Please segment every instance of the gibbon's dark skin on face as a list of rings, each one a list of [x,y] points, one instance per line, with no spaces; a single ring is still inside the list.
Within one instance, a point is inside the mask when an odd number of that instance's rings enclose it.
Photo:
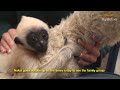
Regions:
[[[35,52],[39,53],[43,53],[46,52],[48,44],[48,33],[45,29],[42,29],[38,30],[30,30],[30,32],[28,33],[26,37],[26,41],[30,47],[31,46],[35,51]],[[17,36],[15,39],[15,43],[18,44],[24,45]]]

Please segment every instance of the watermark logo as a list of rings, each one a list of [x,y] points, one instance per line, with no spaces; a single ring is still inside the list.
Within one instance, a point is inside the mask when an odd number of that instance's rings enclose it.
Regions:
[[[101,14],[100,12],[101,20],[104,21],[117,21],[118,20],[120,16],[116,13],[110,12],[102,12]]]

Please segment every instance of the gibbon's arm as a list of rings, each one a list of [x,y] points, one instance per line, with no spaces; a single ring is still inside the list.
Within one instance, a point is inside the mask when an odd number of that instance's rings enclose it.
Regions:
[[[0,79],[13,79],[11,78],[13,77],[8,74],[4,73],[0,73]]]
[[[62,48],[56,56],[51,59],[53,60],[49,60],[51,61],[41,69],[44,70],[59,70],[64,69],[64,68],[66,64],[70,59],[71,61],[73,57],[74,59],[75,49],[71,49],[75,47],[73,46],[66,46]],[[43,72],[45,73],[40,73],[39,76],[39,78],[46,79],[52,78],[57,74],[54,72]]]
[[[12,75],[5,73],[0,73],[0,79],[24,79],[24,76],[22,75]]]

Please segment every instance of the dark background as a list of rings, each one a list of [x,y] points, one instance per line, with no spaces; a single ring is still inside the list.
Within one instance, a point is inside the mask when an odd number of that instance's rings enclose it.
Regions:
[[[21,18],[21,16],[26,15],[24,16],[29,16],[37,18],[42,20],[48,24],[49,26],[53,26],[57,24],[59,24],[59,23],[61,20],[61,18],[65,18],[66,17],[71,13],[74,11],[0,11],[0,37],[4,32],[8,31],[8,29],[12,28],[16,28],[16,27],[19,22]]]
[[[29,16],[30,16],[41,19],[42,20],[47,23],[49,24],[47,25],[53,26],[58,23],[60,23],[58,22],[62,19],[60,18],[65,18],[67,16],[71,13],[73,12],[71,11],[0,11],[0,22],[3,21],[4,23],[4,21],[8,22],[12,24],[15,24],[20,21],[22,15]]]

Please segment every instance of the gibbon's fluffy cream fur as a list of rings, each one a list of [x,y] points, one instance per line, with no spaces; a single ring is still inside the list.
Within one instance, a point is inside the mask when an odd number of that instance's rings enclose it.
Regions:
[[[11,76],[7,74],[7,76],[3,75],[0,76],[0,77],[11,78],[36,78],[34,79],[41,78],[63,78],[76,77],[80,74],[78,73],[57,73],[53,72],[49,73],[48,72],[34,73],[16,73],[12,72],[14,68],[26,69],[30,69],[53,70],[57,70],[55,69],[62,70],[67,70],[65,69],[72,70],[76,70],[80,69],[74,58],[74,56],[79,56],[79,52],[84,49],[77,44],[76,41],[79,38],[89,43],[93,44],[95,43],[90,37],[94,34],[99,36],[97,37],[102,37],[101,46],[102,47],[106,45],[108,45],[112,46],[118,42],[120,41],[120,12],[118,11],[75,11],[75,12],[65,19],[62,20],[60,24],[53,27],[49,30],[48,29],[49,37],[48,44],[48,48],[45,54],[43,55],[38,55],[38,56],[34,54],[34,55],[29,52],[31,51],[26,51],[25,49],[17,48],[19,47],[15,48],[12,52],[15,54],[12,54],[8,55],[15,59],[10,60],[13,62],[10,66],[10,64],[9,60],[3,61],[5,60],[0,61],[0,68],[2,72],[7,73],[11,71],[13,75],[13,76],[9,77]],[[34,19],[33,21],[34,18],[31,17],[30,20],[26,19],[25,20],[25,21],[22,20],[18,26],[17,31],[18,29],[18,37],[23,37],[22,43],[23,41],[25,44],[24,36],[28,30],[28,28],[33,28],[32,23],[34,26],[36,21],[37,24],[39,20],[38,21],[36,18],[34,23],[33,24]],[[3,56],[1,54],[0,58],[5,56]],[[40,24],[43,25],[43,24],[44,23]],[[6,56],[7,58],[9,57],[7,56]]]

